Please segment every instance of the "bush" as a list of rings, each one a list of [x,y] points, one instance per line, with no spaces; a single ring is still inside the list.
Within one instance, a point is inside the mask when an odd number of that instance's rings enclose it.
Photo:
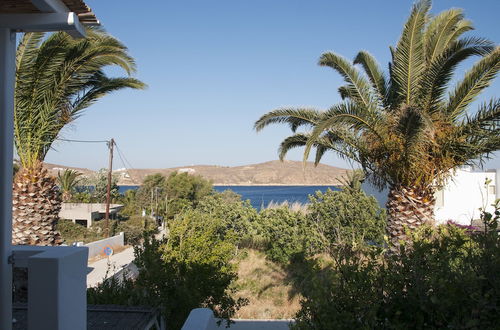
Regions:
[[[209,195],[200,200],[196,208],[198,212],[203,213],[215,218],[220,219],[221,225],[235,233],[237,237],[237,245],[240,246],[244,245],[245,246],[252,245],[251,240],[257,233],[257,225],[256,223],[258,215],[257,211],[252,207],[249,201],[242,201],[239,195],[229,190],[217,194]]]
[[[135,282],[129,280],[119,281],[114,280],[108,281],[88,291],[88,303],[100,304],[148,305],[160,308],[171,329],[180,329],[192,308],[205,307],[213,309],[216,315],[227,320],[246,302],[242,299],[236,300],[231,297],[234,290],[230,288],[236,279],[235,266],[231,261],[235,254],[237,238],[235,232],[227,227],[221,219],[195,210],[189,210],[171,222],[169,238],[161,240],[146,238],[143,245],[135,247],[135,263],[139,270],[139,275]]]
[[[113,234],[117,234],[119,232],[124,232],[125,238],[125,244],[132,245],[136,245],[141,243],[143,236],[144,232],[151,233],[157,233],[157,228],[156,224],[154,220],[148,217],[136,216],[131,216],[128,220],[116,222],[116,226],[113,230]]]
[[[311,222],[311,226],[317,230],[323,240],[323,249],[333,243],[346,240],[360,243],[368,241],[380,244],[383,243],[386,223],[385,219],[386,215],[385,210],[379,207],[377,200],[372,196],[368,196],[358,187],[345,186],[341,191],[333,191],[329,189],[324,193],[316,192],[315,196],[309,196],[310,202],[308,209],[308,218]]]
[[[311,268],[309,286],[303,290],[302,310],[297,314],[295,329],[404,329],[408,328],[427,329],[486,329],[497,328],[500,318],[500,283],[498,276],[500,269],[500,238],[497,231],[500,212],[497,203],[495,214],[483,212],[482,217],[486,225],[485,233],[471,232],[450,224],[435,228],[425,227],[412,234],[411,242],[402,246],[399,253],[388,254],[381,247],[344,245],[335,247],[331,254],[332,262],[325,266],[314,264]]]
[[[260,235],[264,238],[266,243],[265,252],[267,257],[271,260],[282,264],[286,264],[295,256],[303,253],[308,250],[312,243],[311,240],[314,234],[307,222],[306,218],[302,212],[294,212],[285,206],[279,208],[265,209],[260,212],[258,220],[260,227]]]
[[[73,223],[71,220],[59,220],[56,225],[56,229],[60,234],[66,244],[70,245],[74,242],[83,241],[81,242],[87,243],[102,239],[104,238],[103,231],[99,228],[87,228],[81,225]]]
[[[199,201],[206,196],[214,193],[211,182],[198,175],[191,175],[187,173],[182,173],[174,172],[169,175],[165,184],[166,194],[168,198],[168,205],[166,217],[172,218],[186,209],[196,207]]]

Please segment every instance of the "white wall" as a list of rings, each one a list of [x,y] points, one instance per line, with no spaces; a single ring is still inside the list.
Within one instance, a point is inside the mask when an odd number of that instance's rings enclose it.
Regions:
[[[92,258],[96,256],[104,254],[104,249],[107,245],[114,249],[124,246],[124,233],[120,231],[119,235],[114,236],[110,237],[100,240],[89,243],[85,245],[88,249],[88,258]]]
[[[457,170],[452,180],[444,187],[442,195],[444,206],[436,206],[435,211],[436,220],[441,223],[451,220],[465,225],[470,224],[472,219],[478,219],[480,214],[478,209],[486,207],[486,210],[491,211],[493,207],[489,206],[494,202],[496,197],[495,193],[491,193],[485,186],[485,179],[491,179],[490,185],[495,186],[495,190],[497,189],[496,184],[496,174],[494,171],[488,172],[475,172],[464,170]]]
[[[486,207],[486,211],[493,211],[492,204],[496,198],[500,198],[500,183],[500,169],[495,171],[476,172],[466,169],[458,169],[442,191],[435,194],[438,202],[435,209],[435,217],[438,223],[444,223],[450,219],[460,224],[469,225],[472,219],[478,219],[480,214],[478,209]],[[381,192],[369,184],[365,182],[362,187],[365,192],[369,195],[373,195],[378,201],[380,206],[384,208],[387,201],[387,189]],[[485,185],[486,178],[491,180],[490,186],[495,186],[489,190]],[[443,205],[439,205],[439,199],[442,199]]]

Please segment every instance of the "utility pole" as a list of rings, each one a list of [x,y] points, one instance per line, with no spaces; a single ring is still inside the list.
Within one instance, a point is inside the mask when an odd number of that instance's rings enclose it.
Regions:
[[[109,153],[109,160],[107,184],[106,205],[105,219],[106,223],[106,237],[109,237],[109,217],[110,199],[110,195],[112,176],[113,151],[114,144],[114,140],[112,137],[111,139],[108,143]]]

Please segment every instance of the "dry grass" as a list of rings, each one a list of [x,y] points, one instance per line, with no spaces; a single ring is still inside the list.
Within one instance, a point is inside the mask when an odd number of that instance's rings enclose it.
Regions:
[[[267,205],[266,209],[272,209],[286,207],[290,209],[291,211],[296,212],[300,212],[304,214],[308,214],[308,204],[304,204],[299,202],[290,203],[287,201],[280,203],[272,201]]]
[[[243,256],[238,262],[238,274],[239,278],[236,284],[237,289],[236,298],[243,297],[249,299],[249,304],[238,311],[234,318],[259,319],[286,319],[293,318],[295,314],[300,308],[299,300],[300,296],[292,294],[292,286],[286,283],[287,274],[280,266],[267,260],[264,254],[258,251],[249,249],[242,252]]]

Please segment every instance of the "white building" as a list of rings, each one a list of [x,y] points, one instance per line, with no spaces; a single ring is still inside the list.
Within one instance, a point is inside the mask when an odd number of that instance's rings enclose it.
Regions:
[[[479,209],[482,208],[488,211],[493,211],[492,205],[497,198],[500,198],[500,192],[496,185],[500,185],[500,169],[482,171],[474,170],[469,167],[464,167],[456,170],[453,176],[443,188],[436,192],[435,218],[438,223],[444,223],[450,220],[461,224],[468,225],[474,220],[479,219],[480,213]],[[370,185],[365,183],[362,187],[366,193],[374,196],[379,202],[382,207],[385,207],[387,200],[387,189],[380,192]]]
[[[105,217],[106,208],[106,204],[96,203],[62,203],[61,209],[59,213],[59,218],[64,219],[70,220],[74,223],[80,224],[85,226],[88,228],[92,226],[94,221],[102,219]],[[116,215],[123,207],[123,205],[117,204],[110,204],[109,210],[110,218],[114,219]]]

